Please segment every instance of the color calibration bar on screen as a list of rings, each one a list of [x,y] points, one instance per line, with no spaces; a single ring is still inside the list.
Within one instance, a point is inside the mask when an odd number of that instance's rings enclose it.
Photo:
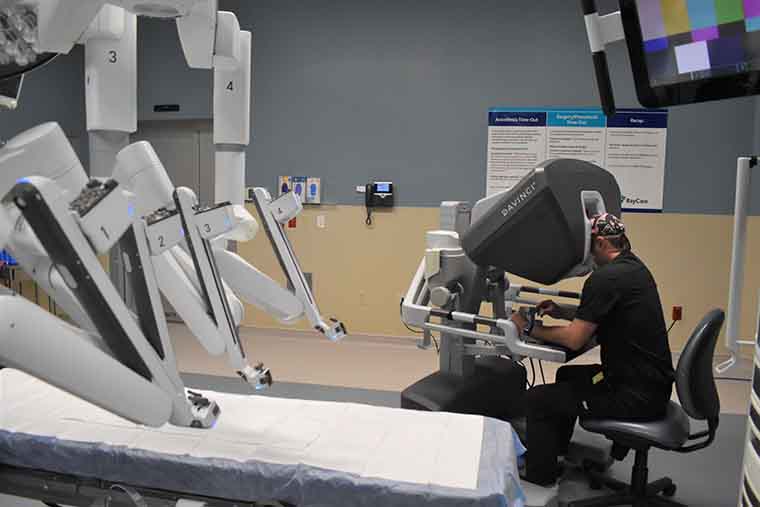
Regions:
[[[643,38],[650,71],[654,70],[655,78],[686,74],[720,68],[742,66],[760,56],[760,0],[637,0]]]

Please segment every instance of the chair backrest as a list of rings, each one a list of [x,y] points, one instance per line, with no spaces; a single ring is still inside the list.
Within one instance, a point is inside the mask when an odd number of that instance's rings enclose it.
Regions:
[[[692,419],[713,421],[718,419],[720,411],[720,402],[713,374],[713,360],[715,348],[725,316],[723,310],[715,309],[706,314],[695,329],[688,341],[680,357],[676,373],[676,388],[682,407]]]

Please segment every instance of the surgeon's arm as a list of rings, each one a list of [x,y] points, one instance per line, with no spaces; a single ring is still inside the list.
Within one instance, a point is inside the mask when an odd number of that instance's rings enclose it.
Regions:
[[[594,335],[597,328],[596,324],[579,319],[574,319],[568,326],[543,326],[537,323],[531,333],[531,336],[538,339],[563,346],[574,351],[579,351],[588,344]]]
[[[530,333],[531,337],[547,342],[563,346],[574,351],[580,350],[589,343],[597,328],[597,324],[575,318],[568,326],[544,326],[537,321]],[[528,320],[518,312],[514,312],[511,319],[519,329],[525,329],[528,324]]]
[[[597,271],[589,277],[584,284],[580,305],[571,318],[571,323],[566,326],[543,326],[538,322],[530,334],[535,338],[563,346],[577,352],[587,345],[594,335],[598,327],[597,323],[602,321],[613,309],[617,304],[620,298],[620,292],[615,289],[614,281]]]

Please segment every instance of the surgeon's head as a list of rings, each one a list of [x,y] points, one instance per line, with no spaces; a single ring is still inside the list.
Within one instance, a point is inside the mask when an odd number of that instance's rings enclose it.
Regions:
[[[591,254],[596,265],[602,266],[614,260],[619,254],[630,250],[631,246],[626,234],[626,229],[622,220],[614,215],[607,213],[595,215],[592,219],[591,244]]]

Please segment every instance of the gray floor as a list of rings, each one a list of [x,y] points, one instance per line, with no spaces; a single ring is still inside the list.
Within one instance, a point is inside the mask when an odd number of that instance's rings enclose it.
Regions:
[[[351,402],[390,407],[400,407],[400,394],[395,392],[319,385],[282,382],[275,382],[270,388],[258,394],[264,396],[322,401]],[[187,387],[191,389],[208,390],[240,394],[251,393],[251,388],[239,379],[235,378],[214,376],[198,374],[181,374]]]
[[[653,479],[668,475],[678,484],[677,500],[692,507],[733,507],[737,506],[742,453],[742,445],[745,435],[745,417],[733,415],[723,415],[717,438],[713,445],[703,451],[686,455],[652,450],[650,465],[650,475]],[[383,406],[398,407],[400,402],[399,393],[394,392],[279,382],[261,395],[327,401],[354,402]],[[239,393],[249,393],[250,389],[238,379],[195,374],[184,374],[184,379],[189,388]],[[43,504],[0,495],[0,507],[39,507]],[[632,464],[632,455],[626,461],[613,465],[612,474],[623,481],[628,478]],[[566,499],[577,496],[578,492],[575,488],[562,488],[561,498]],[[583,489],[582,496],[591,496],[587,490]]]
[[[678,489],[674,499],[691,507],[736,507],[738,503],[743,445],[746,427],[745,418],[737,415],[722,415],[718,434],[714,443],[706,449],[688,454],[651,450],[649,463],[650,481],[665,477],[673,479]],[[560,495],[561,502],[577,499],[594,497],[600,494],[589,489],[586,480],[580,472],[572,471],[568,474],[571,478],[561,484]],[[624,461],[615,463],[610,474],[621,481],[629,480],[633,462],[632,452]]]
[[[691,506],[734,507],[738,504],[741,469],[747,418],[741,416],[726,415],[722,416],[716,441],[707,449],[686,455],[656,450],[652,452],[650,471],[651,477],[656,478],[670,476],[680,488],[676,498]],[[630,456],[623,464],[630,470],[634,460]]]

